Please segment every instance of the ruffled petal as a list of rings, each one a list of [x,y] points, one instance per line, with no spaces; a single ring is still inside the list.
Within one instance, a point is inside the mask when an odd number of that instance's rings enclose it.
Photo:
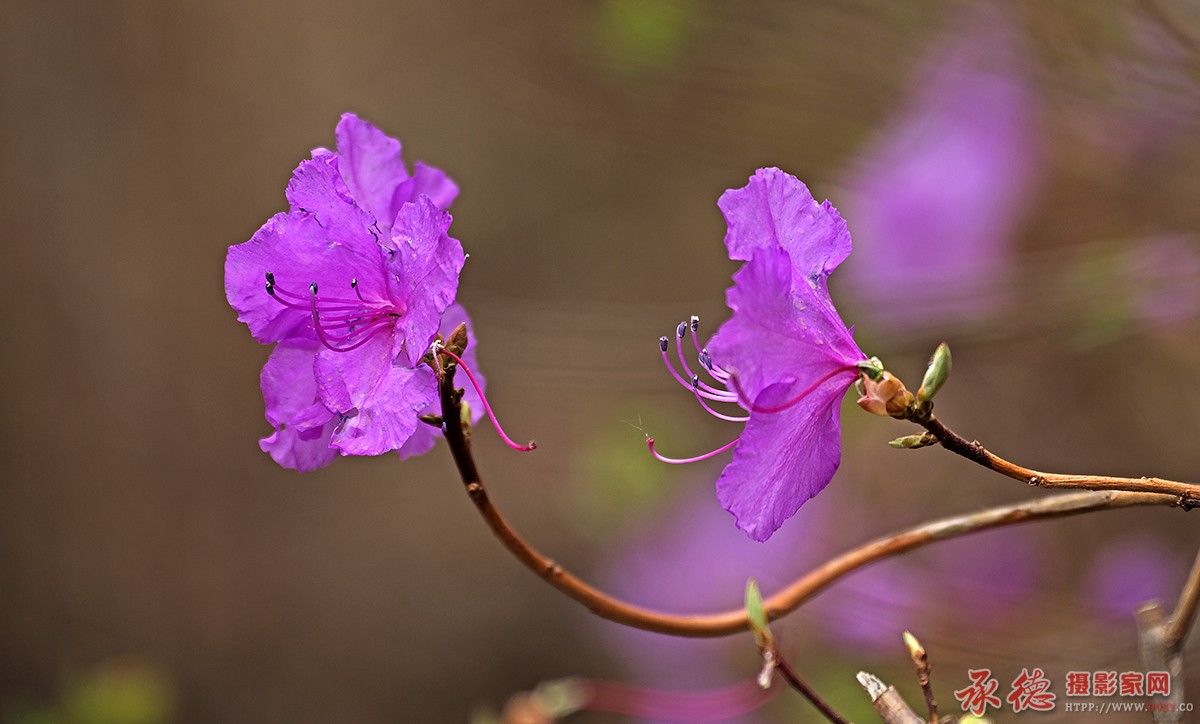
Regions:
[[[812,294],[807,281],[793,279],[790,256],[781,249],[765,247],[755,251],[753,258],[734,275],[735,285],[728,291],[727,301],[734,314],[718,330],[707,346],[716,363],[737,373],[740,384],[752,400],[769,385],[794,381],[812,384],[838,366],[851,365],[866,358],[835,311],[822,305]]]
[[[422,194],[428,196],[437,207],[445,210],[449,209],[459,192],[458,186],[441,170],[427,165],[421,162],[416,162],[413,176],[398,184],[392,202],[392,219],[398,213],[405,203],[416,201]]]
[[[474,335],[474,329],[463,307],[458,304],[452,304],[443,315],[438,332],[445,338],[460,324],[466,324],[470,343],[462,357],[474,373],[481,386],[486,389],[486,380],[478,368],[476,355],[477,341]],[[401,459],[417,456],[429,451],[441,436],[441,431],[420,422],[410,439],[398,450]],[[464,372],[459,371],[456,375],[457,386],[464,390],[463,402],[470,408],[472,424],[477,424],[484,415],[482,401]],[[440,401],[435,398],[420,414],[441,415]]]
[[[451,222],[450,214],[440,209],[426,196],[420,196],[416,202],[405,204],[396,218],[392,231],[392,240],[397,250],[389,262],[392,301],[405,310],[397,325],[397,343],[404,347],[395,351],[407,357],[409,366],[415,366],[432,341],[438,329],[441,315],[455,300],[460,272],[466,259],[460,242],[446,234]]]
[[[414,369],[393,364],[392,334],[381,333],[359,348],[348,352],[340,352],[324,349],[318,353],[315,368],[322,402],[341,416],[330,443],[344,454],[363,455],[376,455],[401,448],[420,424],[416,416],[436,397],[436,382],[432,370],[423,365]]]
[[[761,248],[781,248],[788,253],[798,274],[811,278],[825,277],[847,257],[851,250],[851,238],[845,223],[830,202],[817,203],[806,186],[793,176],[775,168],[758,169],[745,188],[727,190],[717,202],[728,223],[726,243],[731,259],[748,260]]]
[[[830,482],[840,463],[840,405],[842,397],[856,376],[852,371],[827,381],[793,407],[778,413],[753,413],[742,434],[732,460],[717,481],[718,500],[737,520],[737,526],[754,540],[765,541],[808,500],[817,494]],[[758,406],[781,405],[799,391],[796,384],[773,384],[754,400]]]
[[[294,171],[286,190],[286,196],[294,211],[313,213],[335,241],[353,244],[360,243],[365,245],[374,242],[375,238],[369,231],[375,219],[356,203],[339,171],[340,160],[336,155],[326,154],[310,160],[302,161]]]
[[[263,369],[260,380],[266,407],[266,418],[275,429],[274,433],[260,441],[260,447],[282,466],[304,472],[322,467],[334,459],[338,453],[328,445],[337,418],[321,403],[314,374],[314,362],[320,344],[307,340],[291,340],[277,345]]]
[[[382,225],[389,225],[393,218],[392,199],[399,184],[409,177],[402,158],[400,141],[386,135],[375,126],[351,113],[343,115],[336,129],[337,153],[340,158],[341,174],[354,199]]]

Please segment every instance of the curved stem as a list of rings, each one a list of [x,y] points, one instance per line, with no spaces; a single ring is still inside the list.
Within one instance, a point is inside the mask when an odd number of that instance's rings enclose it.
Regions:
[[[953,431],[932,414],[923,417],[919,415],[908,418],[937,437],[940,444],[951,451],[989,469],[1032,486],[1053,489],[1106,490],[1164,494],[1174,496],[1177,505],[1185,510],[1200,506],[1200,485],[1150,477],[1132,478],[1086,475],[1073,475],[1036,471],[1013,463],[993,454],[976,441],[969,441]]]
[[[699,615],[677,615],[638,607],[616,599],[587,584],[529,545],[512,529],[491,501],[473,457],[469,439],[469,425],[462,421],[460,403],[453,384],[453,368],[439,373],[439,388],[445,437],[467,493],[494,535],[516,558],[547,583],[601,617],[623,625],[669,635],[688,637],[718,637],[734,634],[751,628],[744,609]],[[1178,506],[1178,495],[1104,491],[1075,493],[990,508],[974,513],[940,519],[874,540],[828,561],[764,601],[764,611],[771,621],[784,616],[844,576],[870,563],[942,540],[982,530],[1029,521],[1063,517],[1100,510],[1151,505]]]

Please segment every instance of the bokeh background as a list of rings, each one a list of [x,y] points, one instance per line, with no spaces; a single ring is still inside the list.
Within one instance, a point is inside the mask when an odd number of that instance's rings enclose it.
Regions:
[[[223,300],[223,255],[284,205],[284,183],[311,147],[330,144],[338,114],[351,109],[405,141],[406,157],[444,167],[461,186],[452,232],[471,253],[459,295],[477,321],[479,358],[509,431],[540,441],[534,455],[510,453],[485,429],[477,434],[479,461],[501,507],[535,544],[586,577],[637,601],[681,612],[737,606],[748,574],[769,591],[847,547],[918,521],[1036,494],[936,449],[900,453],[883,443],[910,430],[846,406],[843,466],[831,486],[764,547],[743,540],[712,494],[723,459],[677,469],[647,459],[644,432],[670,454],[695,454],[729,440],[734,429],[705,415],[660,367],[655,340],[693,312],[715,330],[731,274],[716,197],[764,165],[784,167],[847,216],[857,250],[832,279],[833,295],[863,347],[915,384],[935,343],[951,342],[956,372],[938,402],[943,418],[1000,453],[1035,468],[1198,479],[1200,406],[1200,10],[1185,0],[1038,3],[602,0],[572,3],[99,0],[95,2],[13,2],[0,25],[3,243],[0,364],[5,413],[0,434],[0,720],[21,724],[210,722],[483,722],[514,693],[568,675],[674,689],[721,688],[757,672],[752,640],[677,642],[600,622],[523,570],[492,540],[465,497],[444,447],[416,460],[345,459],[307,476],[280,469],[256,446],[266,431],[257,374],[269,351],[255,344]],[[1137,669],[1131,608],[1151,596],[1174,601],[1200,540],[1194,511],[1125,510],[1005,530],[928,549],[860,572],[776,626],[794,665],[851,718],[872,718],[852,675],[868,668],[920,700],[898,633],[909,627],[929,648],[944,710],[971,667],[995,669],[1004,692],[1022,667],[1044,667],[1061,696],[1064,671]],[[807,706],[787,691],[742,721],[811,720]],[[1200,701],[1200,667],[1191,664],[1188,701]],[[583,712],[578,722],[623,721]]]

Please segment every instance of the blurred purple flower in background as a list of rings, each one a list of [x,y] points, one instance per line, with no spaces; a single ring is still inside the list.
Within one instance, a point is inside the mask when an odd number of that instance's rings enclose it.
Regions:
[[[1200,246],[1194,236],[1182,234],[1150,237],[1136,242],[1127,250],[1125,262],[1122,267],[1131,295],[1131,312],[1138,322],[1160,326],[1171,326],[1190,318],[1200,309]]]
[[[948,610],[969,612],[974,620],[1000,626],[1022,613],[1022,603],[1032,603],[1040,576],[1050,559],[1051,547],[1043,544],[1040,529],[1027,526],[998,528],[955,539],[942,541],[917,557],[930,562],[928,574],[936,578],[938,599]]]
[[[1147,536],[1128,535],[1115,541],[1096,552],[1087,575],[1086,589],[1094,606],[1106,614],[1115,617],[1131,617],[1138,606],[1152,599],[1169,601],[1182,584],[1185,572],[1175,551],[1161,540]]]
[[[854,163],[846,184],[851,194],[844,205],[853,221],[860,252],[846,270],[862,308],[891,328],[933,327],[990,313],[1003,301],[1000,283],[1012,261],[1012,242],[1032,193],[1039,163],[1037,116],[1033,91],[1027,82],[1022,39],[1013,20],[997,9],[977,8],[965,15],[922,63],[908,108],[887,124]]]
[[[659,339],[663,358],[675,379],[693,391],[703,407],[722,419],[747,423],[739,439],[715,452],[737,444],[733,459],[717,481],[718,499],[737,520],[737,526],[754,540],[766,541],[798,508],[828,485],[840,462],[840,401],[859,373],[856,364],[866,359],[834,307],[827,290],[827,277],[851,252],[851,239],[845,223],[830,202],[817,203],[803,183],[776,168],[758,170],[745,187],[726,191],[718,202],[729,226],[725,241],[731,259],[746,262],[736,275],[726,300],[733,313],[702,350],[696,337],[698,319],[690,324],[701,365],[721,387],[707,385],[689,370],[681,346],[689,324],[680,323],[676,336],[679,363],[692,382],[686,382],[667,357],[668,337]],[[705,400],[741,405],[749,416],[734,417],[715,412]]]
[[[755,578],[768,596],[850,546],[847,525],[833,523],[845,513],[846,500],[831,490],[799,511],[792,522],[765,543],[753,542],[728,525],[724,512],[698,487],[655,518],[656,522],[612,552],[601,576],[606,586],[626,601],[673,612],[710,612],[741,607],[747,578]],[[862,657],[880,653],[890,656],[903,651],[900,634],[924,605],[926,591],[931,590],[913,568],[900,559],[882,562],[844,579],[803,606],[800,614],[772,625],[784,651],[800,669],[817,673],[830,665],[826,658],[812,659],[814,648],[809,637],[822,640],[861,666]],[[613,651],[640,685],[693,690],[723,686],[754,675],[760,662],[751,644],[738,636],[728,640],[678,639],[597,621]],[[803,621],[818,621],[817,626],[804,626]],[[758,721],[752,715],[739,721]]]
[[[281,465],[303,471],[327,465],[337,455],[376,455],[394,449],[408,456],[429,450],[435,437],[418,422],[417,415],[435,403],[436,384],[432,370],[418,363],[437,334],[468,320],[454,300],[465,256],[459,242],[446,234],[452,219],[444,209],[457,196],[457,187],[439,170],[418,164],[410,177],[402,160],[400,143],[350,113],[337,126],[337,153],[320,148],[298,166],[287,189],[290,211],[274,215],[248,242],[230,247],[225,266],[227,299],[259,343],[278,343],[261,376],[267,418],[276,431],[259,444]]]

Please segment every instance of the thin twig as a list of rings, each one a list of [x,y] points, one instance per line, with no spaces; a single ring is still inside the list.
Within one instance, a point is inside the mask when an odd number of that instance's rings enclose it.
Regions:
[[[930,724],[938,724],[938,708],[931,681],[931,667],[927,653],[923,645],[910,632],[905,631],[903,637],[916,671],[918,682],[921,687],[926,702]]]
[[[669,635],[689,637],[721,637],[751,628],[744,609],[701,615],[676,615],[637,607],[614,598],[590,586],[529,545],[511,528],[491,501],[474,461],[469,440],[469,425],[462,419],[460,398],[453,385],[454,366],[448,364],[438,372],[444,435],[468,495],[495,536],[519,561],[552,586],[601,617],[623,625]],[[770,621],[784,616],[844,576],[871,563],[942,540],[982,530],[1036,520],[1044,520],[1109,509],[1155,505],[1178,506],[1178,495],[1106,491],[1069,494],[991,508],[979,512],[935,520],[870,542],[830,560],[764,601],[764,610]]]
[[[976,441],[969,441],[956,433],[930,413],[928,416],[914,415],[910,419],[935,435],[942,446],[951,451],[989,469],[1032,486],[1053,489],[1108,490],[1165,494],[1175,496],[1178,506],[1186,510],[1200,506],[1200,485],[1151,477],[1131,478],[1085,475],[1073,475],[1043,472],[1026,468],[1001,458],[989,451]]]
[[[1167,628],[1164,634],[1164,644],[1176,650],[1181,650],[1192,625],[1194,624],[1200,604],[1200,553],[1198,553],[1182,591],[1176,607],[1167,623]]]
[[[790,686],[802,695],[830,721],[836,724],[850,724],[847,720],[836,712],[816,691],[803,680],[776,648],[772,647],[770,654],[772,658],[775,669],[780,673]]]

